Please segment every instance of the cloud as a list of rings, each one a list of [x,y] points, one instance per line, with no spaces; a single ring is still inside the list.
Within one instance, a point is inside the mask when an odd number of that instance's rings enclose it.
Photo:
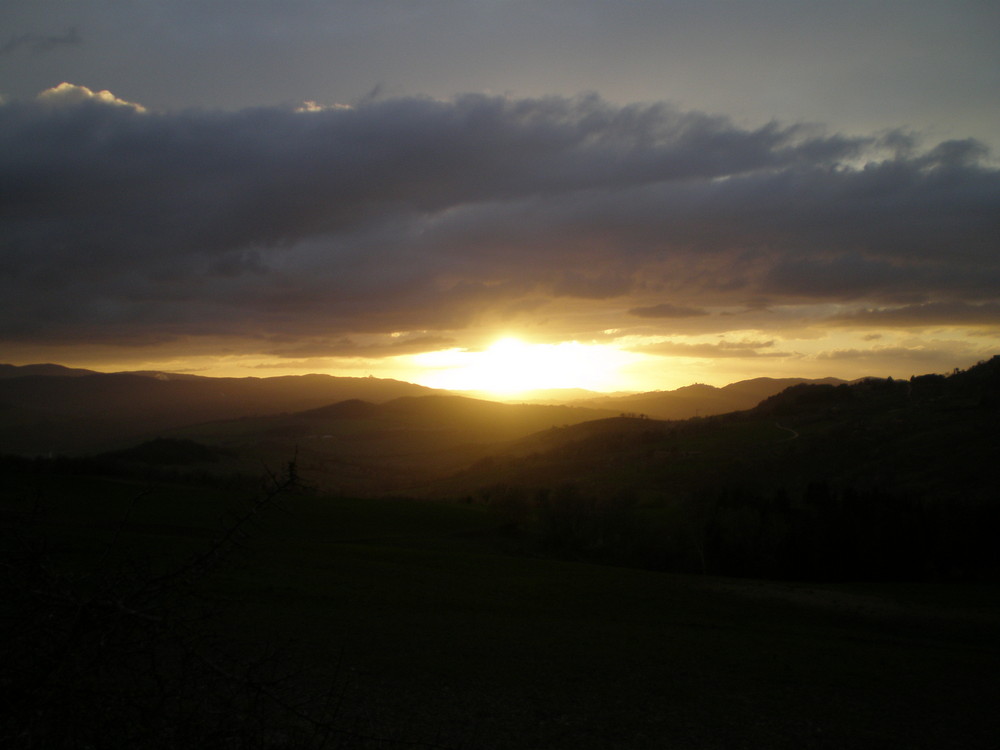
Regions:
[[[903,335],[893,344],[836,348],[815,352],[816,363],[834,362],[839,372],[855,372],[854,377],[865,375],[906,377],[934,372],[947,372],[958,366],[967,367],[996,355],[995,332],[992,341],[976,341],[974,337],[949,338],[945,336],[925,336]]]
[[[869,360],[876,359],[897,361],[915,359],[920,360],[936,358],[937,352],[929,352],[923,348],[915,348],[895,346],[893,347],[877,347],[870,349],[840,349],[821,352],[817,355],[817,359],[824,360]]]
[[[373,343],[359,343],[347,336],[334,341],[323,340],[312,342],[295,340],[290,343],[265,350],[266,354],[282,358],[307,358],[311,359],[336,357],[367,358],[380,358],[429,352],[455,347],[457,342],[454,338],[439,336],[409,336]]]
[[[707,311],[699,308],[678,306],[668,303],[662,303],[654,306],[639,307],[635,307],[628,310],[629,314],[639,317],[650,318],[684,318],[708,315]]]
[[[93,91],[86,87],[63,82],[38,94],[38,101],[45,104],[61,106],[72,106],[87,102],[94,102],[105,105],[125,107],[141,112],[146,110],[140,105],[120,99],[107,90]]]
[[[979,326],[986,325],[1000,328],[1000,303],[971,304],[960,301],[949,301],[860,310],[856,312],[835,317],[830,321],[837,325],[856,327],[919,328],[950,326]]]
[[[71,46],[80,44],[82,40],[77,27],[69,27],[63,34],[41,34],[27,33],[10,35],[4,43],[0,45],[0,57],[12,54],[22,49],[26,49],[33,55],[43,54],[61,46]]]
[[[0,337],[9,341],[153,341],[195,336],[231,336],[262,348],[278,333],[317,351],[335,350],[356,334],[427,330],[449,338],[454,330],[512,317],[555,320],[583,309],[599,330],[635,323],[622,310],[651,326],[717,306],[739,308],[766,298],[771,308],[853,301],[877,311],[901,305],[929,320],[958,321],[958,300],[968,300],[964,320],[982,323],[1000,301],[1000,175],[980,145],[960,139],[922,149],[910,139],[833,135],[799,125],[744,128],[726,119],[662,104],[615,106],[596,97],[519,99],[473,95],[443,101],[417,97],[373,98],[347,108],[266,107],[236,111],[150,112],[108,93],[64,83],[35,100],[0,104],[0,295]],[[658,298],[672,302],[643,307],[641,301]],[[712,356],[737,350],[714,346]]]
[[[714,359],[722,358],[789,357],[800,356],[794,353],[773,350],[774,340],[760,341],[745,340],[741,341],[724,341],[714,343],[689,343],[670,341],[632,347],[633,351],[663,356]]]

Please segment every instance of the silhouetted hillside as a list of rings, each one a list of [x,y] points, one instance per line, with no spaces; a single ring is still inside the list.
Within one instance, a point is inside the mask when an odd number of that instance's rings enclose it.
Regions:
[[[279,466],[296,454],[302,478],[319,489],[357,495],[411,492],[475,462],[512,441],[537,432],[607,417],[607,412],[568,406],[500,403],[456,396],[432,395],[400,398],[378,404],[353,399],[302,412],[211,422],[172,430],[171,435],[222,448],[239,459],[229,462],[233,471],[250,471],[262,465]]]
[[[668,422],[565,406],[499,403],[446,395],[406,396],[379,403],[354,399],[296,412],[213,421],[162,432],[165,438],[119,454],[134,477],[144,464],[160,474],[187,478],[216,482],[229,475],[248,475],[295,460],[299,478],[315,489],[354,497],[391,494],[461,500],[488,507],[521,549],[677,571],[783,578],[861,579],[1000,576],[1000,511],[993,468],[1000,439],[1000,357],[965,371],[900,380],[870,378],[854,383],[797,383],[746,411]],[[116,379],[137,388],[135,375]],[[771,384],[743,384],[748,393]],[[705,386],[681,390],[690,394],[705,391]],[[91,377],[53,380],[96,382]]]
[[[525,466],[564,465],[559,481],[584,480],[604,485],[623,484],[652,494],[684,492],[722,482],[765,483],[803,486],[816,477],[874,487],[891,483],[902,490],[992,498],[991,458],[1000,442],[1000,422],[996,419],[1000,392],[1000,357],[949,376],[927,375],[904,381],[870,378],[852,384],[798,383],[770,397],[751,410],[680,421],[633,418],[607,419],[534,434],[506,447],[494,457],[510,483],[518,483]],[[675,466],[677,476],[668,483],[655,479],[668,467]]]
[[[35,453],[93,451],[169,429],[207,421],[303,410],[353,398],[379,403],[403,396],[434,393],[433,389],[399,381],[370,378],[346,378],[318,375],[248,378],[159,377],[142,374],[100,373],[80,376],[32,375],[0,379],[0,452]]]
[[[479,440],[497,442],[510,440],[557,425],[565,425],[603,418],[609,414],[606,410],[570,406],[539,404],[509,404],[457,396],[404,397],[382,405],[382,413],[400,419],[417,420],[424,425],[441,424],[471,430],[480,436]]]
[[[631,418],[601,420],[532,435],[498,450],[428,491],[433,496],[467,496],[489,505],[530,543],[559,552],[675,570],[738,575],[842,579],[1000,576],[1000,505],[994,469],[1000,438],[1000,357],[961,372],[916,377],[908,381],[870,378],[852,384],[798,383],[748,411],[676,422]]]
[[[774,379],[770,378],[757,378],[730,384],[721,388],[703,384],[696,384],[669,391],[658,391],[622,396],[599,397],[572,401],[574,405],[613,410],[623,413],[646,416],[659,419],[685,419],[698,416],[708,416],[752,408],[764,399],[782,391],[790,386],[802,383],[841,384],[845,381],[834,378],[811,380],[799,378]]]
[[[25,377],[30,376],[79,377],[79,376],[100,374],[94,371],[83,369],[70,368],[55,364],[36,364],[20,366],[5,364],[0,364],[0,379]]]
[[[329,405],[301,412],[298,417],[309,420],[348,419],[364,419],[376,416],[379,412],[379,408],[376,404],[358,399],[350,399]]]

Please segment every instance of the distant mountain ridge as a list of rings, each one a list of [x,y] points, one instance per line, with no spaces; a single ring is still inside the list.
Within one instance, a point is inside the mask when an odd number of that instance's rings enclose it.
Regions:
[[[279,466],[295,456],[302,477],[323,489],[358,496],[398,491],[416,495],[469,496],[492,486],[550,486],[563,481],[586,481],[610,491],[629,486],[657,495],[690,490],[727,473],[742,480],[757,474],[769,475],[766,463],[786,455],[779,475],[807,482],[807,470],[819,475],[829,470],[828,456],[845,458],[837,474],[849,479],[845,466],[864,482],[886,475],[880,454],[917,455],[916,471],[935,465],[934,455],[947,456],[953,472],[973,477],[977,471],[962,462],[989,465],[983,453],[995,449],[996,426],[989,419],[998,402],[999,357],[958,374],[918,376],[905,381],[871,378],[849,383],[836,379],[752,379],[717,388],[699,383],[672,391],[587,399],[588,406],[528,403],[515,404],[470,398],[397,381],[312,375],[258,379],[205,378],[166,380],[132,373],[61,377],[36,375],[0,380],[0,453],[91,453],[117,451],[117,460],[153,463],[199,462],[202,455],[214,456],[212,471],[250,474],[264,466]],[[682,409],[697,410],[701,419],[685,420]],[[929,482],[913,473],[909,484]],[[656,419],[668,407],[675,416]],[[149,444],[129,451],[139,440]]]
[[[212,422],[180,428],[169,433],[170,439],[210,447],[234,458],[225,467],[253,472],[263,465],[277,466],[296,455],[301,478],[314,487],[358,496],[411,491],[460,470],[511,442],[539,433],[609,418],[610,412],[557,404],[510,404],[450,394],[404,396],[378,404],[354,399],[299,412]]]
[[[100,374],[96,371],[76,368],[69,368],[61,365],[45,363],[47,364],[33,364],[20,366],[7,364],[0,364],[0,379],[17,378],[31,376],[72,377]]]
[[[206,422],[323,409],[366,412],[368,405],[342,405],[350,401],[379,404],[405,397],[456,394],[397,380],[333,376],[317,374],[292,376],[223,378],[155,371],[103,373],[51,364],[17,366],[0,364],[0,452],[31,453],[74,452],[116,448],[128,441],[172,429]],[[838,379],[760,378],[736,382],[721,388],[698,383],[674,390],[622,395],[599,395],[571,389],[533,393],[529,403],[579,407],[605,413],[641,414],[652,418],[674,420],[748,409],[792,385],[805,383],[838,385],[846,382]],[[419,408],[444,408],[446,402],[427,402]],[[589,397],[566,399],[584,394]]]
[[[626,489],[645,499],[671,498],[670,502],[709,497],[729,489],[728,508],[736,507],[753,490],[759,499],[782,488],[801,494],[810,483],[824,483],[839,490],[982,505],[1000,529],[994,471],[996,447],[1000,442],[1000,355],[950,375],[927,374],[903,380],[873,377],[847,382],[828,379],[795,383],[749,409],[690,420],[664,421],[626,416],[590,421],[531,435],[497,449],[488,458],[428,490],[428,496],[490,495],[515,497],[568,485],[592,488],[605,497]],[[678,390],[690,392],[711,389],[702,385]],[[751,394],[758,385],[735,384]]]
[[[141,444],[86,457],[49,462],[58,470],[172,482],[251,482],[263,472],[287,465],[304,491],[358,498],[380,496],[450,500],[482,505],[501,527],[505,542],[527,551],[683,572],[837,580],[1000,577],[1000,517],[994,467],[1000,436],[1000,360],[1000,355],[962,371],[898,379],[873,377],[845,383],[833,379],[799,382],[745,410],[685,420],[661,420],[561,405],[508,404],[447,394],[404,396],[380,403],[351,399],[300,411],[206,422],[147,435]],[[698,383],[666,394],[692,398],[724,392],[753,397],[777,384],[759,378],[718,389]],[[46,378],[39,376],[8,381],[101,382],[90,378]],[[8,466],[37,467],[47,463],[6,457]],[[80,423],[92,430],[102,422],[92,417]],[[172,383],[147,379],[153,387]]]
[[[4,369],[8,376],[0,378],[0,452],[25,453],[75,452],[99,449],[161,431],[209,421],[300,411],[350,399],[358,399],[379,403],[406,396],[430,395],[438,391],[423,386],[389,379],[340,377],[319,374],[262,378],[220,378],[189,376],[174,377],[166,373],[97,373],[73,371],[53,365]]]
[[[621,396],[608,396],[569,401],[571,405],[610,410],[668,420],[686,419],[697,416],[708,416],[753,408],[763,400],[792,386],[801,384],[840,385],[848,381],[836,378],[809,379],[805,378],[776,378],[761,377],[736,382],[720,388],[703,384],[695,384],[668,391],[657,391]]]

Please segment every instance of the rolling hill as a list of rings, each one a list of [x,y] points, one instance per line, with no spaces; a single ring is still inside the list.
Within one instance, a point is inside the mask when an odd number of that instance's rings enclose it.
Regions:
[[[618,396],[593,397],[568,401],[573,405],[604,409],[636,415],[643,415],[658,419],[685,419],[698,416],[707,416],[752,408],[764,399],[778,393],[791,386],[804,383],[837,385],[847,382],[836,378],[811,379],[797,378],[786,378],[778,379],[762,377],[733,383],[721,388],[703,384],[695,384],[668,391],[658,391]]]
[[[8,700],[2,726],[56,728],[65,747],[85,736],[106,744],[109,726],[136,747],[136,728],[184,729],[197,744],[211,728],[233,729],[232,706],[252,706],[262,723],[237,724],[244,747],[268,729],[284,746],[316,729],[302,718],[329,718],[339,747],[643,748],[680,747],[993,748],[997,737],[1000,514],[994,469],[1000,434],[1000,356],[953,375],[792,385],[749,410],[679,421],[617,416],[581,408],[505,404],[437,394],[374,402],[354,398],[298,411],[202,423],[97,460],[0,457],[7,480],[0,489],[4,591],[18,616],[0,619]],[[286,464],[291,457],[303,482],[287,484],[281,513],[260,514],[267,502],[241,496],[247,485],[213,484],[185,471]],[[346,494],[356,487],[401,493],[401,497],[363,498],[311,492],[314,476]],[[277,674],[282,693],[263,693],[255,676]],[[262,695],[296,711],[258,712]],[[183,698],[178,721],[163,686]],[[268,662],[260,662],[263,633],[268,639]]]
[[[397,380],[310,375],[261,378],[219,378],[159,372],[101,373],[49,364],[20,366],[0,365],[0,453],[37,454],[82,454],[122,448],[177,428],[214,421],[290,413],[326,407],[349,399],[378,404],[401,398],[449,393]],[[672,391],[568,399],[585,391],[558,391],[536,394],[530,404],[589,409],[599,417],[631,412],[661,419],[681,419],[746,409],[790,385],[805,382],[841,383],[833,378],[820,381],[759,379],[718,387],[694,385]],[[499,435],[504,435],[512,411],[495,408],[492,414]],[[409,408],[423,410],[424,417],[433,418],[432,412],[448,402],[436,401]],[[539,422],[539,430],[551,426]]]
[[[101,374],[95,371],[76,368],[70,368],[55,364],[36,364],[20,366],[5,364],[0,364],[0,379],[17,378],[32,376],[73,377]]]
[[[94,452],[122,446],[137,439],[182,426],[217,420],[304,410],[348,399],[382,402],[401,397],[435,393],[433,389],[400,381],[371,378],[349,378],[315,374],[266,378],[216,378],[150,373],[62,373],[61,368],[40,374],[37,368],[28,366],[26,375],[0,378],[0,452],[29,454]]]
[[[604,489],[628,487],[650,498],[684,496],[706,488],[727,485],[774,488],[779,486],[801,488],[815,479],[867,488],[882,487],[921,496],[987,500],[995,494],[990,470],[1000,437],[997,409],[1000,404],[1000,356],[952,376],[928,375],[905,381],[871,378],[849,384],[834,379],[795,383],[747,410],[671,422],[624,415],[541,432],[500,447],[490,459],[450,480],[457,493],[498,482],[535,488],[572,480]]]
[[[170,430],[169,437],[186,439],[229,452],[235,459],[215,469],[238,468],[248,471],[259,470],[260,465],[281,466],[295,455],[302,477],[320,490],[359,495],[411,492],[457,471],[519,439],[535,433],[607,417],[610,413],[581,407],[529,404],[506,404],[451,395],[432,395],[400,398],[379,404],[354,399],[296,413],[217,421]]]

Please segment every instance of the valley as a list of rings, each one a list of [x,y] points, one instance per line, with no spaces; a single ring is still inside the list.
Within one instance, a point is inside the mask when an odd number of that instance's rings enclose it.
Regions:
[[[275,384],[172,381],[146,375],[37,374],[1,380],[5,481],[0,491],[3,635],[1,724],[52,747],[109,740],[134,747],[167,734],[182,743],[213,735],[242,748],[279,734],[295,747],[474,749],[660,747],[990,748],[997,734],[1000,555],[994,542],[1000,526],[992,462],[1000,437],[1000,357],[965,371],[910,379],[774,383],[779,389],[747,409],[669,420],[595,405],[507,404],[445,393],[411,392],[406,384],[302,380]],[[34,441],[80,420],[68,453],[37,452]],[[251,390],[281,394],[277,401],[249,397]]]

